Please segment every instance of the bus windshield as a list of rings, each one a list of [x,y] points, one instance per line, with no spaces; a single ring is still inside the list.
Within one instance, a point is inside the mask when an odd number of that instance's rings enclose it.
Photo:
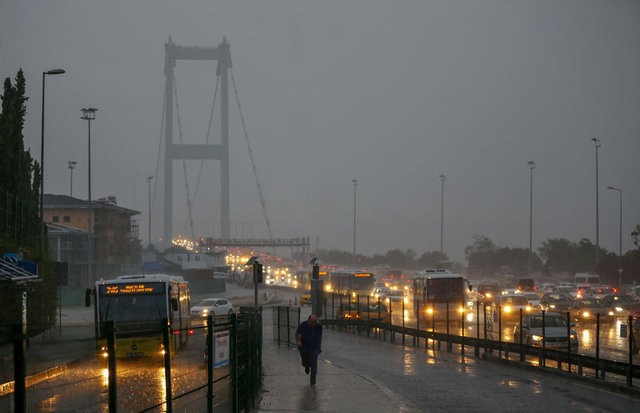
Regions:
[[[430,302],[460,302],[464,301],[464,283],[462,278],[434,278],[432,279],[427,279],[426,288],[426,300]]]

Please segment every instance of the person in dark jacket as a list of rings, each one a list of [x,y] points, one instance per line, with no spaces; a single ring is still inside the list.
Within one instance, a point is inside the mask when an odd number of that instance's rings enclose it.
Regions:
[[[305,368],[305,373],[310,375],[310,385],[315,386],[316,380],[318,355],[322,352],[322,331],[323,327],[318,323],[316,314],[311,314],[306,321],[301,322],[296,331],[296,341],[302,360],[302,364]]]

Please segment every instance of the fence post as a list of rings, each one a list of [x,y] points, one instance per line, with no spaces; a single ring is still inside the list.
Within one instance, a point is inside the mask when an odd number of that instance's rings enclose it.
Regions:
[[[446,327],[447,347],[447,352],[451,352],[452,350],[452,345],[450,336],[449,321],[450,323],[449,315],[449,311],[450,307],[449,302],[448,300],[446,303]]]
[[[502,358],[502,306],[498,304],[498,329],[499,353],[499,357]]]
[[[214,377],[214,371],[213,367],[215,362],[214,357],[215,357],[213,347],[214,340],[213,315],[209,314],[207,318],[207,338],[206,342],[207,350],[207,367],[207,413],[213,413],[213,407],[214,391],[213,387]]]
[[[402,344],[405,345],[405,304],[404,299],[403,297],[402,304],[402,316],[401,314],[402,320]]]
[[[465,304],[466,303],[462,302],[461,323],[461,354],[463,357],[465,353],[465,344],[464,346],[465,333],[464,328],[465,330]],[[464,361],[464,357],[462,359],[463,363]]]
[[[628,335],[628,354],[627,377],[627,385],[632,387],[632,381],[633,359],[634,333],[633,328],[633,317],[629,315],[628,320],[628,329],[627,327]]]
[[[239,412],[238,397],[239,376],[238,369],[237,329],[238,329],[237,317],[235,313],[231,315],[231,322],[232,324],[230,342],[230,355],[231,371],[232,393],[232,412]]]
[[[567,356],[568,372],[571,373],[571,315],[569,311],[568,310],[566,314],[567,318]],[[560,361],[559,364],[561,364]]]
[[[596,356],[595,377],[598,378],[599,376],[599,370],[598,372],[600,361],[599,363],[600,347],[600,313],[596,313],[596,353],[595,358]]]
[[[166,398],[166,409],[167,413],[172,413],[172,400],[171,377],[171,364],[170,329],[169,322],[167,318],[163,318],[161,321],[162,325],[162,329],[164,349],[164,368],[165,376]]]
[[[524,352],[523,335],[523,312],[522,308],[520,308],[519,313],[519,334],[520,354],[520,362],[524,362],[525,358]]]
[[[415,337],[415,344],[413,345],[417,345],[419,348],[420,344],[419,341],[420,335],[419,330],[420,332],[420,312],[421,314],[420,307],[420,300],[418,299],[417,298],[418,310],[416,314],[416,327],[417,333]]]
[[[475,353],[475,357],[477,358],[479,357],[480,349],[479,343],[480,339],[480,323],[479,314],[480,302],[476,300],[476,336]]]
[[[25,357],[26,339],[24,324],[20,323],[13,326],[14,338],[14,408],[16,413],[22,413],[26,412],[26,361]]]
[[[108,374],[109,412],[117,412],[117,380],[115,340],[115,325],[113,321],[105,321],[105,327],[107,339],[108,365]]]

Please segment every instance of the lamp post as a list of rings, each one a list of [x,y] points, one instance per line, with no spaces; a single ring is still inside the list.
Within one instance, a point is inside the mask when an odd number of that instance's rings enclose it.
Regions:
[[[70,197],[72,197],[73,183],[73,170],[74,170],[77,163],[77,161],[67,161],[68,163],[68,167],[70,171]]]
[[[356,265],[356,189],[358,181],[357,179],[352,179],[353,187],[353,267],[357,266]]]
[[[40,166],[40,218],[42,222],[41,225],[41,248],[40,253],[44,255],[44,232],[45,226],[43,212],[44,183],[44,132],[45,110],[45,79],[46,75],[57,75],[66,73],[64,69],[53,69],[42,73],[42,97],[41,120],[41,143]]]
[[[443,254],[443,235],[444,231],[443,230],[444,226],[443,222],[444,212],[444,185],[446,176],[444,174],[440,174],[439,177],[441,180],[441,215],[440,236],[440,253]]]
[[[93,282],[92,267],[93,254],[92,237],[92,212],[91,189],[91,121],[95,119],[96,108],[91,107],[81,109],[82,113],[81,119],[87,120],[88,124],[88,212],[87,214],[88,218],[87,222],[88,224],[87,228],[88,254],[88,281]]]
[[[623,214],[622,201],[622,195],[623,191],[619,188],[614,187],[612,186],[608,186],[607,189],[619,192],[619,254],[620,266],[618,270],[619,272],[619,288],[622,284],[622,267],[621,263],[622,251],[622,218]]]
[[[147,178],[148,190],[148,234],[149,246],[153,245],[152,244],[151,239],[151,183],[154,177],[152,176],[148,176]]]
[[[529,275],[533,274],[532,273],[532,230],[533,202],[532,204],[533,196],[533,171],[536,165],[534,161],[527,161],[530,168],[530,199],[529,230],[529,242],[528,261],[528,265]]]
[[[595,155],[596,177],[596,238],[596,244],[595,259],[596,269],[599,262],[599,184],[598,161],[598,153],[601,146],[600,140],[595,137],[591,139],[594,143],[595,149]]]

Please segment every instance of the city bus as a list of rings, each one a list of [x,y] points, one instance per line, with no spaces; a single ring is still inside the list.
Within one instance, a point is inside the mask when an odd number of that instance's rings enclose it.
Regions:
[[[342,270],[329,273],[329,284],[325,284],[325,291],[333,292],[344,295],[350,295],[354,298],[360,295],[369,295],[373,288],[375,282],[375,278],[372,272],[358,271]]]
[[[163,274],[123,275],[115,279],[97,281],[93,290],[87,289],[86,305],[91,306],[91,296],[94,295],[94,313],[96,342],[97,348],[106,358],[106,333],[105,322],[114,321],[116,334],[116,357],[121,358],[152,356],[159,356],[165,353],[163,342],[161,320],[167,319],[170,330],[170,351],[174,352],[187,343],[191,329],[189,284],[183,277]]]
[[[476,309],[477,296],[469,282],[464,276],[444,270],[435,269],[435,270],[428,269],[414,274],[412,278],[412,285],[414,314],[424,319],[432,319],[439,322],[449,320],[455,322],[460,321],[463,313],[466,321],[470,322],[474,320],[474,316]],[[447,315],[447,304],[449,310]]]

